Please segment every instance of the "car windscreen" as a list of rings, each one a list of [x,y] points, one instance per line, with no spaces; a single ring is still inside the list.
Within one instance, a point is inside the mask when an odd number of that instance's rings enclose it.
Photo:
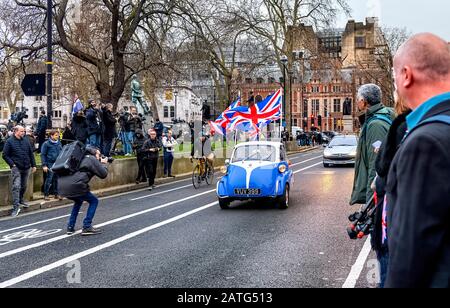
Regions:
[[[342,137],[340,138],[335,138],[331,141],[329,145],[330,147],[345,146],[357,146],[357,138],[355,137]]]
[[[238,147],[235,151],[232,162],[251,161],[263,161],[276,162],[276,151],[275,147],[268,145],[250,145]]]

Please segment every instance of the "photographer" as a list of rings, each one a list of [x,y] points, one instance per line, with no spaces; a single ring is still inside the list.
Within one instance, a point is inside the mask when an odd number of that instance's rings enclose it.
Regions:
[[[89,99],[89,107],[87,110],[86,115],[88,130],[88,143],[93,146],[100,148],[102,143],[103,125],[102,113],[97,103],[93,99]]]
[[[168,130],[167,134],[168,135],[163,137],[162,142],[164,149],[164,177],[175,178],[172,174],[172,165],[174,160],[175,146],[179,143],[173,138],[172,133],[173,135],[172,130]]]
[[[138,114],[137,109],[133,107],[132,109],[131,107],[131,116],[129,122],[130,120],[130,131],[132,132],[133,138],[137,130],[142,130],[143,128],[143,120],[140,114]]]
[[[121,127],[121,135],[120,137],[123,145],[123,149],[125,156],[131,156],[132,151],[132,147],[133,133],[132,133],[130,128],[131,120],[131,116],[127,109],[123,108],[125,109],[120,113],[119,123]]]
[[[37,124],[36,133],[38,144],[39,144],[37,152],[41,154],[41,149],[46,140],[46,132],[48,125],[48,119],[44,110],[41,110],[41,113]]]
[[[138,129],[136,132],[133,145],[133,150],[135,150],[137,159],[138,167],[138,175],[136,179],[136,184],[140,184],[142,182],[146,182],[147,178],[145,170],[145,158],[146,154],[143,149],[143,147],[146,141],[143,131]]]
[[[83,225],[82,236],[87,236],[100,234],[101,230],[93,228],[92,224],[96,211],[99,202],[96,196],[90,192],[89,183],[95,175],[96,176],[102,179],[106,179],[108,172],[107,164],[108,162],[108,158],[101,158],[101,152],[96,148],[89,145],[86,149],[86,154],[81,162],[79,169],[76,173],[69,175],[59,177],[59,183],[58,181],[60,195],[74,201],[74,205],[72,211],[67,230],[68,235],[75,233],[75,228],[77,217],[83,202],[89,202],[89,207]]]

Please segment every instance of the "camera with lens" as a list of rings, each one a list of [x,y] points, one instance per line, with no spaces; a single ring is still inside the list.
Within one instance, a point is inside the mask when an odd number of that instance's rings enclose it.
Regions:
[[[14,122],[19,123],[23,122],[24,119],[28,119],[28,114],[27,116],[28,109],[25,109],[21,111],[16,113],[11,114],[11,120]]]
[[[373,230],[375,222],[375,217],[377,208],[377,204],[375,200],[375,196],[372,196],[370,200],[362,207],[360,211],[350,215],[349,219],[352,224],[347,229],[348,234],[351,240],[361,239],[370,234]]]
[[[109,157],[103,156],[101,158],[102,160],[106,159],[108,163],[108,164],[112,164],[115,160],[113,157]]]

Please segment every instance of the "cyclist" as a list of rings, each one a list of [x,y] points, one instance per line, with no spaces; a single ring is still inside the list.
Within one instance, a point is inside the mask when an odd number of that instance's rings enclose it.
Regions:
[[[214,166],[214,161],[215,157],[212,148],[211,142],[208,135],[204,133],[200,133],[199,138],[194,144],[191,149],[191,156],[190,158],[192,163],[195,154],[198,154],[198,157],[200,157],[207,161],[210,167],[213,168]]]

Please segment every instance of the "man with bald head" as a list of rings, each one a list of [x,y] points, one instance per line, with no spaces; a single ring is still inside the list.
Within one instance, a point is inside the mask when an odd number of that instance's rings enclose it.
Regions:
[[[16,126],[14,129],[14,134],[6,142],[3,153],[3,160],[11,167],[12,184],[13,210],[11,216],[13,217],[17,217],[21,211],[20,206],[27,208],[30,206],[24,201],[24,195],[27,189],[27,183],[31,170],[34,174],[36,171],[36,164],[34,154],[34,150],[28,140],[24,138],[26,129],[21,126]]]
[[[394,60],[395,81],[398,93],[405,105],[414,111],[407,118],[408,133],[393,162],[387,181],[385,206],[388,213],[388,240],[390,255],[388,274],[386,286],[393,288],[450,287],[450,52],[447,42],[432,34],[419,34],[407,41],[399,50]]]

